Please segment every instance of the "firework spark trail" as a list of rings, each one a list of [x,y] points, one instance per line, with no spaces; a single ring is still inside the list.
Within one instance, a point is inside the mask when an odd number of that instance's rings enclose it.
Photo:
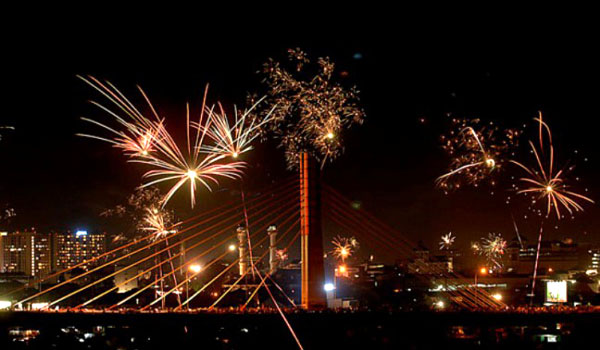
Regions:
[[[517,191],[518,194],[538,194],[532,201],[535,205],[535,200],[545,198],[547,203],[546,208],[546,216],[548,217],[553,209],[558,220],[562,219],[560,209],[561,206],[573,216],[573,212],[583,211],[583,207],[575,200],[580,199],[591,203],[595,203],[592,199],[569,190],[566,182],[565,173],[562,169],[554,174],[554,147],[552,141],[552,135],[549,126],[543,121],[541,111],[539,117],[534,119],[539,123],[539,151],[531,141],[529,142],[536,161],[536,166],[532,167],[528,167],[519,162],[512,160],[511,162],[523,169],[530,176],[519,179],[530,187]],[[544,139],[544,130],[548,139],[548,159],[545,161],[539,156],[545,154]]]
[[[0,130],[14,130],[16,129],[12,126],[0,126]],[[0,140],[2,140],[2,135],[0,132]]]
[[[439,242],[440,250],[450,250],[450,249],[454,243],[456,238],[456,236],[452,236],[452,234],[450,231],[448,234],[444,235],[441,236],[441,241]]]
[[[250,234],[250,229],[247,211],[246,206],[244,190],[243,191],[243,186],[241,186],[241,198],[243,207],[244,219],[246,230],[246,234],[247,238],[249,255],[251,267],[252,275],[253,279],[254,277],[254,266],[253,253]]]
[[[271,116],[275,106],[262,117],[262,120],[257,119],[251,114],[264,99],[264,96],[240,115],[236,106],[234,106],[234,119],[233,123],[229,123],[229,117],[220,103],[218,103],[220,113],[215,110],[214,106],[207,110],[208,120],[205,126],[197,123],[192,124],[198,129],[205,133],[214,143],[210,145],[203,145],[201,148],[202,151],[210,154],[223,155],[237,159],[240,155],[253,149],[252,143],[256,138],[260,136],[260,131],[265,125],[271,121]]]
[[[264,286],[280,315],[284,321],[288,329],[292,335],[298,346],[300,350],[303,350],[303,347],[293,328],[292,327],[287,318],[276,301],[268,285],[264,283]],[[298,236],[299,238],[299,231],[297,235],[296,236],[296,240]]]
[[[124,130],[117,130],[97,121],[87,118],[81,118],[85,121],[100,127],[115,135],[113,139],[87,134],[76,134],[80,136],[96,139],[110,143],[123,150],[125,154],[131,157],[148,157],[152,149],[153,144],[156,139],[158,131],[162,124],[163,120],[155,112],[151,104],[150,107],[154,113],[155,120],[148,119],[138,111],[130,101],[115,87],[109,83],[105,85],[92,76],[87,77],[77,76],[87,84],[102,94],[123,113],[127,116],[122,118],[118,113],[95,101],[91,101],[91,103],[113,117]],[[138,87],[141,93],[146,97],[145,93]]]
[[[518,229],[518,227],[516,221],[512,215],[511,213],[511,218],[513,222],[513,224],[515,231],[517,237],[519,242],[520,248],[523,249],[523,244],[520,233]]]

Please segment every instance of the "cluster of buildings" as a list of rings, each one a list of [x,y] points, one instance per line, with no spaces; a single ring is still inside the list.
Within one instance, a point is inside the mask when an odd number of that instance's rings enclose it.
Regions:
[[[342,262],[326,258],[326,279],[324,289],[330,307],[382,306],[404,309],[429,308],[433,305],[449,305],[453,302],[447,299],[444,292],[453,288],[481,288],[510,305],[524,305],[534,295],[536,304],[548,303],[571,304],[600,304],[600,245],[575,243],[571,240],[555,241],[542,241],[538,265],[536,291],[532,294],[532,275],[538,245],[515,239],[508,244],[502,259],[502,269],[489,269],[484,259],[459,250],[430,250],[421,242],[413,251],[411,256],[400,257],[393,263],[377,261],[371,254],[365,261],[355,256]],[[267,229],[268,243],[257,248],[266,249],[264,262],[259,262],[259,256],[248,251],[248,231],[241,225],[236,233],[238,242],[227,247],[231,255],[222,262],[212,261],[205,265],[213,267],[203,271],[185,287],[197,290],[210,280],[218,279],[204,295],[208,299],[196,304],[203,305],[226,293],[232,292],[232,297],[225,303],[234,306],[245,301],[261,282],[255,278],[239,278],[250,274],[252,263],[270,276],[266,283],[273,284],[290,300],[300,304],[301,284],[301,260],[289,259],[287,250],[278,246],[278,229],[274,224]],[[29,230],[9,233],[0,231],[0,276],[10,277],[0,279],[0,283],[16,279],[22,283],[22,279],[43,278],[55,272],[76,267],[87,270],[86,261],[93,260],[106,252],[107,234],[82,231],[61,233],[42,233]],[[175,278],[168,278],[161,282],[155,282],[163,272],[151,268],[157,259],[167,259],[159,256],[135,267],[135,258],[129,258],[107,267],[114,275],[107,285],[99,286],[99,291],[114,286],[116,294],[133,293],[144,285],[153,285],[145,294],[137,296],[134,303],[144,303],[175,286]],[[183,243],[171,253],[178,255],[177,282],[187,278],[190,272],[183,268],[187,260]],[[85,284],[98,276],[91,275],[75,283]],[[259,294],[258,299],[268,303],[269,297]],[[229,267],[235,257],[235,266]]]
[[[519,305],[528,304],[532,297],[535,304],[568,304],[573,305],[600,304],[600,246],[592,244],[574,242],[569,239],[561,241],[541,241],[535,289],[532,293],[532,278],[537,252],[537,242],[531,244],[516,239],[510,242],[501,260],[502,268],[490,268],[484,258],[475,256],[470,252],[462,252],[458,250],[431,251],[421,243],[413,251],[412,256],[398,259],[395,264],[349,262],[341,266],[331,266],[329,291],[328,296],[333,304],[338,306],[349,305],[354,301],[364,304],[370,297],[372,305],[387,303],[391,305],[415,305],[421,302],[425,305],[449,305],[450,301],[445,298],[446,291],[458,288],[479,288],[487,291],[493,296],[511,305]]]
[[[58,271],[75,266],[100,255],[106,251],[106,235],[102,233],[90,233],[83,231],[60,233],[40,233],[33,230],[10,232],[0,232],[0,273],[19,275],[37,278],[42,278],[48,275],[53,271]],[[88,266],[84,265],[77,266],[85,270]]]

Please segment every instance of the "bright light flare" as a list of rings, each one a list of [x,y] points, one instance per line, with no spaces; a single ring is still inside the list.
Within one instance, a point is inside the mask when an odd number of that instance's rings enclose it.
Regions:
[[[188,267],[189,271],[194,273],[196,274],[201,272],[202,270],[202,266],[198,264],[193,264]]]

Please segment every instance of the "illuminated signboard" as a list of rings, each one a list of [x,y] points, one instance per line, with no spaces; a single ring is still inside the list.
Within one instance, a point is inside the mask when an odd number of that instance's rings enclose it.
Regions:
[[[80,230],[76,232],[76,236],[78,237],[82,236],[86,236],[87,235],[87,231],[81,230]]]
[[[567,281],[548,281],[546,291],[546,302],[559,303],[563,303],[567,302]]]

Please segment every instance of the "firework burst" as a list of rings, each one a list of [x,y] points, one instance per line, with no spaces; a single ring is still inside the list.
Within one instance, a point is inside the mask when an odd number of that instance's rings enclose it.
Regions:
[[[122,218],[125,222],[133,224],[128,231],[118,235],[113,238],[114,242],[125,241],[129,240],[130,238],[139,239],[151,232],[160,233],[152,238],[163,238],[157,236],[164,236],[161,232],[169,231],[178,225],[175,213],[172,209],[165,208],[161,205],[163,196],[157,187],[137,188],[134,193],[129,196],[124,204],[118,205],[101,213],[101,216],[108,217]]]
[[[479,127],[479,120],[453,119],[454,128],[449,134],[441,137],[443,143],[442,147],[451,158],[449,172],[436,179],[436,185],[447,193],[449,190],[460,188],[461,184],[465,183],[476,187],[485,180],[489,180],[490,184],[495,185],[495,181],[490,178],[492,174],[502,168],[506,157],[517,145],[520,131],[513,129],[507,129],[503,130],[491,123],[484,127]]]
[[[102,94],[116,107],[116,112],[96,102],[91,102],[113,117],[120,126],[119,130],[88,118],[83,119],[113,133],[113,139],[85,134],[79,135],[106,141],[123,150],[125,154],[131,157],[130,161],[144,164],[152,168],[142,176],[147,180],[141,187],[146,187],[165,182],[174,183],[162,200],[163,207],[183,185],[189,184],[191,206],[194,207],[196,200],[196,190],[200,185],[211,191],[213,185],[219,185],[219,178],[239,179],[245,166],[245,162],[229,162],[225,154],[212,152],[207,154],[203,151],[209,148],[204,142],[207,132],[218,140],[219,136],[211,131],[216,129],[210,127],[211,121],[224,122],[216,116],[212,118],[204,118],[205,111],[210,109],[206,108],[207,89],[205,92],[199,117],[197,122],[190,122],[190,107],[186,104],[186,128],[187,142],[186,147],[180,147],[165,126],[165,120],[159,116],[152,104],[141,88],[139,90],[152,113],[152,118],[146,117],[115,87],[109,83],[104,84],[92,77],[87,78],[79,77]],[[244,134],[235,135],[237,131],[244,130],[236,121],[233,130],[234,134],[234,146],[244,145],[246,151],[249,136]],[[227,145],[218,143],[210,149],[219,149]],[[254,130],[251,127],[245,130]]]
[[[539,117],[534,119],[539,123],[539,150],[531,140],[529,143],[536,160],[536,164],[532,167],[528,167],[514,160],[511,162],[518,166],[526,172],[528,176],[519,180],[529,187],[517,191],[518,194],[532,194],[532,204],[536,204],[537,200],[546,199],[546,218],[554,211],[558,220],[562,218],[560,208],[566,209],[572,216],[574,211],[583,211],[583,206],[576,201],[581,200],[594,203],[592,199],[569,190],[565,180],[565,172],[563,168],[555,173],[554,156],[554,150],[551,131],[548,125],[543,121],[541,111]],[[544,139],[547,139],[548,149],[546,152],[544,145]],[[544,154],[548,156],[547,159],[543,159]]]
[[[288,259],[288,254],[287,249],[277,249],[276,252],[276,256],[278,261],[282,264]]]
[[[154,208],[146,208],[146,214],[143,221],[144,226],[141,227],[141,230],[151,233],[153,236],[153,240],[157,240],[165,237],[178,231],[172,228],[180,224],[181,223],[170,224],[169,219],[165,217],[165,213],[163,213],[161,209],[156,207]]]
[[[473,242],[471,246],[475,254],[485,257],[487,261],[488,265],[497,267],[498,268],[502,268],[502,258],[506,251],[507,243],[500,234],[490,233],[489,232],[488,237],[484,237],[481,239],[481,243],[477,242]]]
[[[269,107],[256,113],[260,121],[264,120],[266,112],[271,114],[270,121],[260,130],[263,135],[270,131],[280,142],[280,147],[285,149],[287,163],[289,168],[298,168],[300,153],[307,152],[321,162],[321,166],[337,157],[342,152],[341,131],[355,124],[361,124],[365,115],[364,111],[358,107],[358,90],[354,87],[348,90],[331,80],[335,65],[327,57],[318,59],[317,64],[313,66],[305,53],[301,49],[288,50],[290,62],[295,63],[295,72],[286,70],[280,63],[270,59],[263,67],[264,80],[268,87],[266,102]],[[316,75],[306,71],[311,69]],[[252,97],[249,102],[254,103]]]
[[[356,247],[358,247],[358,243],[354,237],[348,238],[337,236],[331,241],[334,247],[331,253],[335,258],[343,262],[353,254]]]
[[[439,242],[440,250],[450,250],[455,241],[455,235],[454,237],[450,231],[448,234],[444,235],[441,236],[441,241]]]

